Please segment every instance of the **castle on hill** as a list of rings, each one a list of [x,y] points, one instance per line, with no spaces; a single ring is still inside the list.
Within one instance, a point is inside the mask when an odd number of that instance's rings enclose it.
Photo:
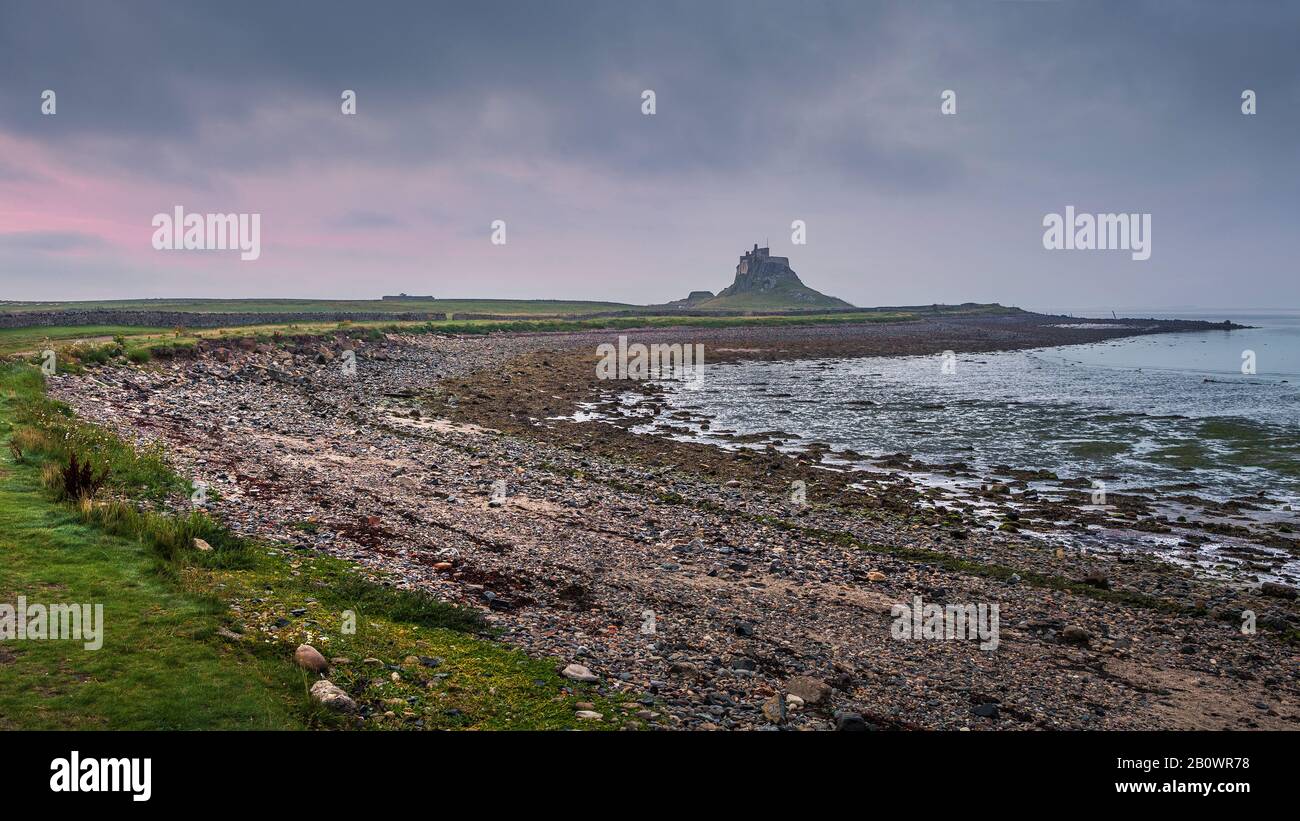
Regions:
[[[686,299],[666,303],[666,307],[736,310],[795,308],[853,308],[848,302],[821,293],[805,285],[791,267],[788,257],[771,255],[769,247],[759,247],[756,242],[751,249],[740,256],[735,271],[733,283],[715,295],[708,291],[694,290]]]
[[[735,272],[736,278],[735,283],[743,287],[754,284],[754,278],[764,274],[781,275],[787,272],[794,273],[790,267],[788,257],[777,257],[771,256],[769,247],[760,247],[755,243],[752,249],[741,255]]]

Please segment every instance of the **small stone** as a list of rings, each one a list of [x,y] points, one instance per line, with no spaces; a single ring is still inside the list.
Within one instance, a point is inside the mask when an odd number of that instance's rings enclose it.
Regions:
[[[773,724],[782,724],[786,719],[786,715],[780,694],[772,696],[765,701],[762,706],[763,715]]]
[[[338,712],[345,712],[350,713],[355,711],[357,706],[354,700],[350,697],[340,688],[325,678],[314,683],[310,689],[310,695],[328,709]]]
[[[786,695],[786,703],[788,708],[795,709],[801,709],[805,704],[804,699],[797,695],[791,693]]]
[[[1111,586],[1109,580],[1102,571],[1094,570],[1087,573],[1082,580],[1084,584],[1102,589],[1107,589]]]
[[[868,579],[873,582],[885,581],[887,577],[884,573],[876,570],[868,572]]]
[[[694,663],[683,661],[677,661],[670,665],[669,672],[672,674],[687,677],[696,676],[699,672],[698,668]]]
[[[590,669],[583,665],[573,663],[566,666],[562,672],[561,675],[574,681],[589,683],[593,683],[599,681],[599,677],[594,674]]]
[[[590,710],[577,710],[575,713],[575,717],[581,720],[592,720],[599,721],[603,720],[603,714]]]
[[[1069,625],[1062,630],[1060,636],[1063,641],[1084,646],[1088,646],[1091,640],[1092,636],[1090,632],[1084,628],[1076,625]]]
[[[1297,589],[1286,585],[1274,582],[1263,582],[1259,590],[1262,595],[1290,600],[1295,600],[1297,597]]]
[[[328,670],[328,661],[312,645],[303,644],[298,646],[295,652],[295,661],[303,668],[315,673],[323,673]]]
[[[837,711],[834,716],[836,731],[867,731],[869,728],[864,718],[859,714],[847,711]]]
[[[207,552],[211,551],[213,549],[209,543],[202,539],[195,537],[193,540],[193,544],[194,548],[200,551]]]
[[[976,716],[993,719],[997,719],[999,714],[999,706],[995,703],[989,702],[975,706],[972,711]]]

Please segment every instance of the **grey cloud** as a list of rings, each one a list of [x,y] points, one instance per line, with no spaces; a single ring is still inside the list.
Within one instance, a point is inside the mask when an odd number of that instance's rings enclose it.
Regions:
[[[821,215],[812,236],[838,238],[836,247],[806,250],[832,278],[817,285],[860,301],[932,302],[946,293],[910,293],[911,283],[955,281],[975,250],[999,276],[980,297],[1014,302],[1018,294],[1088,292],[1086,273],[1111,261],[1070,258],[1070,277],[1046,284],[1042,271],[1058,263],[1033,247],[1038,217],[1067,204],[1155,211],[1158,260],[1178,260],[1206,300],[1230,298],[1232,286],[1214,287],[1203,260],[1246,259],[1255,278],[1290,298],[1298,298],[1288,220],[1300,198],[1300,56],[1300,5],[1193,2],[938,3],[709,0],[639,4],[555,0],[474,5],[459,3],[71,2],[0,4],[0,132],[39,140],[70,163],[212,192],[232,173],[275,175],[285,168],[441,166],[469,181],[474,196],[447,202],[430,190],[411,222],[449,224],[454,235],[481,240],[492,217],[508,217],[513,243],[583,223],[632,251],[627,276],[641,277],[647,302],[727,282],[658,281],[652,242],[674,227],[687,244],[679,258],[731,258],[718,232],[776,232],[793,208]],[[518,184],[503,168],[574,168],[625,194],[617,208],[597,215],[541,178]],[[927,276],[865,282],[859,264],[865,243],[886,268],[904,259],[928,266]],[[336,229],[397,227],[383,202],[339,207]],[[1111,276],[1106,287],[1170,291],[1182,272],[1157,261],[1155,282]],[[957,117],[938,115],[938,94],[947,87],[959,92]],[[944,240],[949,226],[978,224],[965,248]],[[58,116],[39,116],[39,91],[59,91]],[[1259,116],[1237,113],[1243,87],[1259,92]],[[357,118],[338,115],[340,90],[359,94]],[[658,92],[658,114],[640,115],[640,91]],[[983,237],[1028,245],[973,247]],[[852,226],[888,224],[889,231],[859,233]],[[796,270],[817,278],[795,255]]]
[[[405,225],[405,221],[393,215],[375,211],[363,210],[353,210],[341,215],[333,221],[333,227],[345,230],[356,229],[393,228]]]
[[[6,7],[0,20],[0,72],[13,79],[0,93],[3,127],[57,141],[93,134],[127,135],[139,140],[102,158],[136,169],[158,156],[157,143],[183,146],[197,137],[203,122],[224,120],[252,126],[219,144],[205,144],[200,162],[155,170],[199,186],[223,171],[264,169],[292,158],[326,161],[331,157],[360,156],[374,163],[437,162],[460,156],[575,157],[610,174],[638,177],[747,172],[780,163],[812,103],[834,95],[863,126],[861,143],[836,132],[847,123],[831,123],[823,140],[806,143],[804,173],[850,174],[858,183],[942,188],[972,151],[1032,158],[1041,150],[1105,153],[1115,173],[1136,172],[1139,161],[1171,173],[1243,124],[1215,114],[1213,100],[1232,112],[1241,86],[1256,86],[1272,119],[1253,138],[1280,149],[1300,122],[1293,41],[1300,28],[1300,9],[1253,5],[1249,16],[1227,6],[1124,3],[998,4],[810,3],[746,2],[657,3],[643,9],[598,2],[503,3],[488,7],[446,3],[314,3],[310,8],[278,3],[53,3]],[[938,90],[957,87],[968,138],[963,146],[885,140],[904,119],[912,133],[935,126]],[[898,99],[930,102],[914,114],[835,94],[854,78],[874,74],[895,85]],[[336,115],[342,88],[357,89],[366,135],[352,134]],[[254,114],[267,108],[314,112],[323,119],[258,127]],[[38,115],[35,95],[46,86],[61,91],[58,124]],[[639,114],[641,88],[659,93],[659,113],[652,119]],[[1251,151],[1243,153],[1245,174],[1260,168]],[[1134,138],[1160,152],[1125,151]],[[506,121],[494,127],[491,108],[497,99]]]

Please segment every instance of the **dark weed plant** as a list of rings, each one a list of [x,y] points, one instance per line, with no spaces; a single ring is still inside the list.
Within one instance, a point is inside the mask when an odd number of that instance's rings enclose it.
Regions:
[[[92,499],[108,479],[109,471],[107,465],[97,473],[89,460],[79,461],[77,453],[73,452],[69,458],[69,463],[60,471],[61,485],[60,491],[62,498],[69,500]]]

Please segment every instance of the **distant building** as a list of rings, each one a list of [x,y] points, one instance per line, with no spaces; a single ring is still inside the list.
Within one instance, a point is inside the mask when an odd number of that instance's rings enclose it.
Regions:
[[[383,300],[419,300],[432,301],[436,299],[433,295],[410,295],[403,293],[396,295],[385,295],[380,298]]]
[[[763,268],[765,263],[769,263],[768,269],[789,269],[789,257],[771,257],[770,248],[766,247],[761,248],[755,243],[752,250],[740,256],[736,272],[737,276],[757,273]]]
[[[756,299],[761,299],[763,306],[818,307],[852,307],[845,301],[825,295],[806,286],[791,267],[788,257],[772,256],[768,247],[759,247],[756,242],[752,249],[740,256],[732,285],[723,290],[709,303],[709,307],[726,307],[729,299],[739,307],[754,307]],[[734,302],[735,297],[741,299],[739,303]]]

